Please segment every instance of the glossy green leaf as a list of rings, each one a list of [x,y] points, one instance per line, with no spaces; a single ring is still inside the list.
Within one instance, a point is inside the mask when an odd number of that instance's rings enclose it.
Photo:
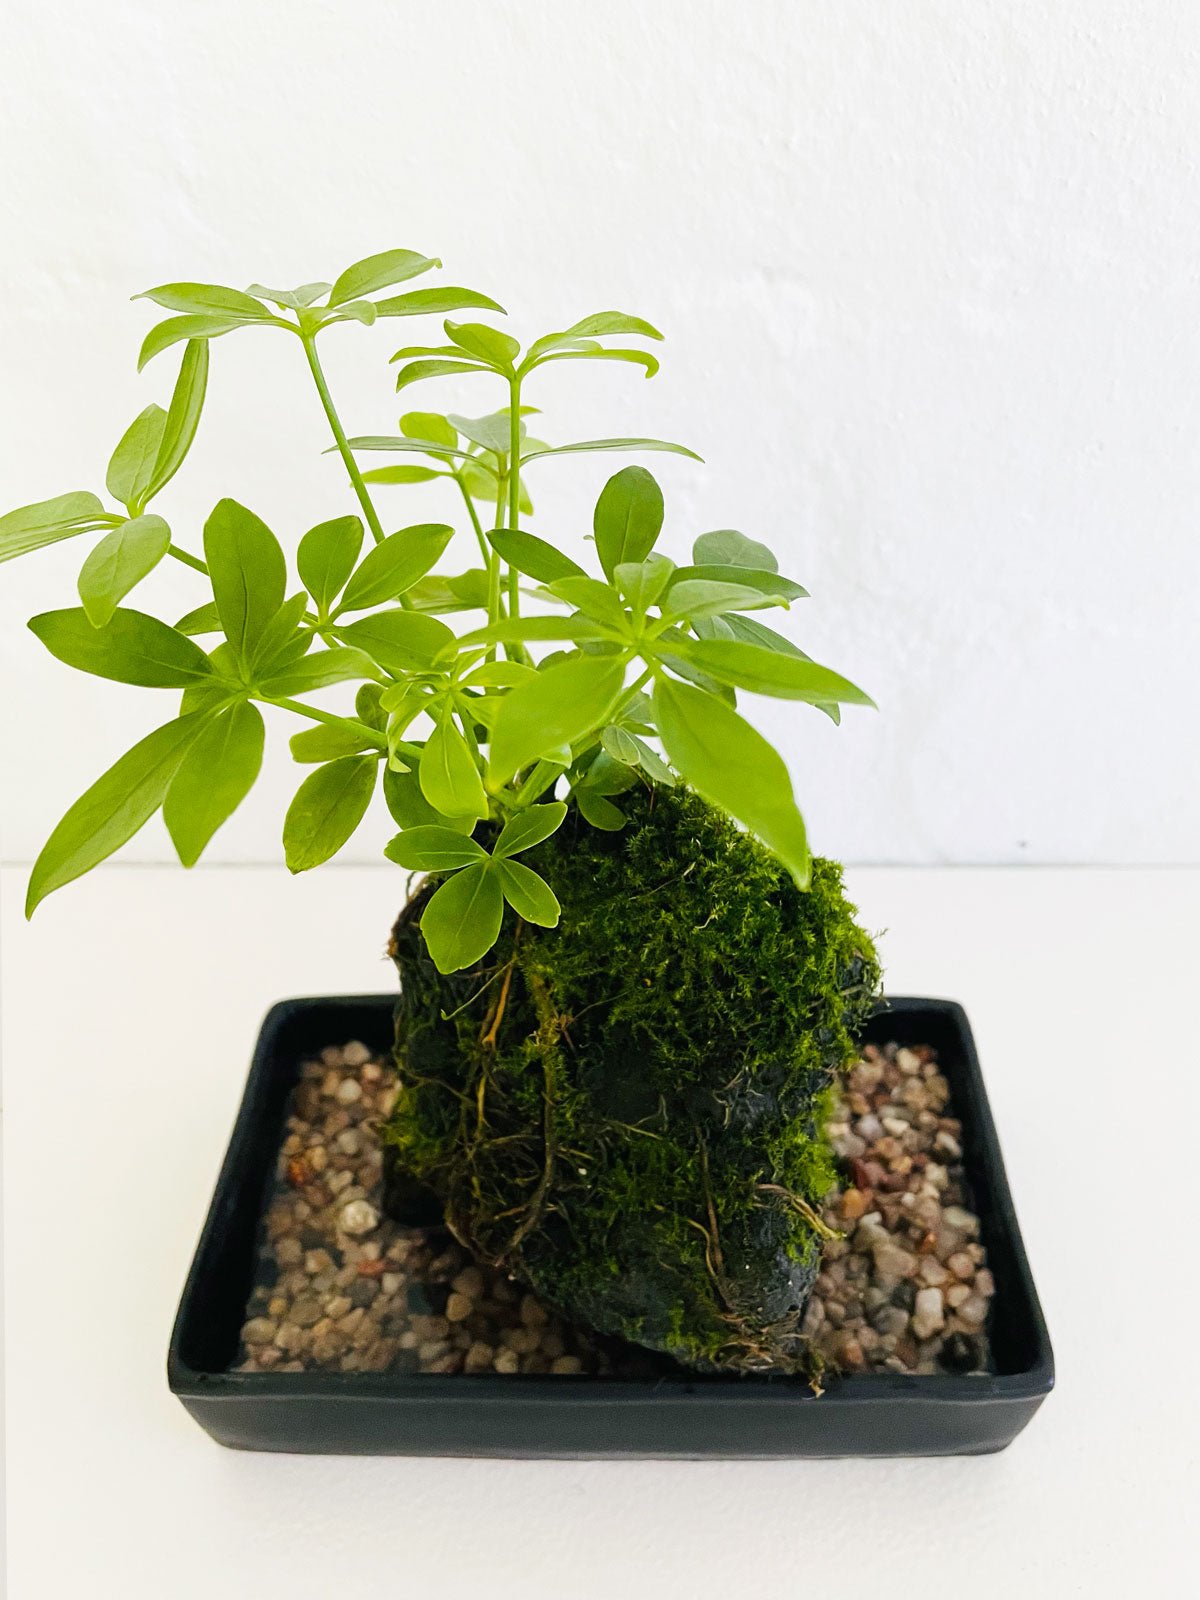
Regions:
[[[805,826],[794,797],[790,776],[782,758],[758,731],[722,702],[699,688],[662,677],[655,684],[654,703],[659,732],[670,762],[696,792],[738,820],[779,857],[800,889],[808,886],[811,868]]]
[[[675,443],[650,438],[631,437],[627,438],[608,438],[582,441],[555,446],[541,445],[531,446],[521,457],[522,466],[541,457],[581,453],[592,453],[623,450],[668,452],[702,462],[703,458],[689,448]]]
[[[548,838],[560,827],[567,813],[567,805],[559,800],[531,806],[513,815],[505,824],[493,848],[493,856],[498,859],[512,856],[534,847]]]
[[[489,808],[476,760],[464,736],[451,716],[445,711],[438,719],[423,748],[418,770],[421,790],[429,804],[441,814],[452,817],[467,816],[486,818]]]
[[[710,564],[678,567],[671,583],[698,581],[742,585],[765,595],[789,601],[808,596],[808,591],[797,583],[772,571],[731,564],[723,565]]]
[[[168,310],[225,318],[234,318],[240,321],[268,320],[271,314],[251,295],[226,286],[192,283],[171,283],[132,296],[133,300],[148,299]]]
[[[671,585],[662,599],[661,610],[664,617],[695,619],[716,615],[731,611],[761,608],[777,604],[775,597],[765,595],[758,589],[739,583],[727,583],[696,579],[684,579]]]
[[[575,790],[575,799],[581,813],[590,825],[604,831],[614,832],[619,831],[626,825],[627,819],[617,806],[593,789],[583,786]]]
[[[328,614],[330,607],[349,579],[359,555],[364,537],[363,524],[357,516],[344,516],[315,525],[301,539],[297,554],[297,568],[301,581],[323,615]]]
[[[78,593],[93,627],[101,628],[110,621],[118,604],[165,556],[171,541],[170,529],[162,518],[151,514],[129,520],[106,534],[92,550],[83,565],[78,578]]]
[[[328,304],[334,307],[422,274],[441,265],[441,261],[406,250],[392,250],[367,257],[347,268],[336,280],[330,292]]]
[[[291,698],[344,682],[379,677],[379,672],[371,655],[357,648],[332,647],[310,653],[281,672],[263,680],[259,686],[265,698]]]
[[[484,324],[472,323],[458,323],[448,320],[444,324],[446,334],[458,348],[503,372],[511,371],[513,363],[520,352],[519,342],[511,336]]]
[[[611,579],[616,565],[643,562],[652,550],[664,522],[664,505],[662,492],[653,476],[644,468],[634,465],[623,469],[609,478],[597,501],[593,521],[597,552],[605,572]]]
[[[426,800],[421,790],[417,770],[400,772],[385,764],[383,780],[383,792],[390,813],[401,828],[408,829],[429,825],[445,826],[452,831],[469,834],[475,826],[477,819],[471,816],[454,818],[441,815]]]
[[[254,513],[230,498],[220,500],[205,524],[203,536],[205,555],[217,607],[227,639],[238,658],[248,661],[265,628],[283,602],[286,582],[286,564],[283,552],[273,533]]]
[[[343,757],[378,750],[378,741],[371,736],[374,730],[355,720],[346,718],[333,723],[320,723],[302,730],[291,737],[289,745],[293,759],[300,764],[324,763]]]
[[[161,440],[150,478],[147,497],[159,493],[175,474],[187,455],[197,431],[205,397],[209,367],[209,348],[207,340],[190,340],[186,346],[164,426]]]
[[[657,374],[660,365],[655,357],[644,351],[632,349],[598,349],[564,349],[542,355],[535,360],[524,364],[530,368],[557,361],[583,359],[613,361],[635,364],[643,367],[645,378],[650,378]]]
[[[28,888],[25,911],[28,918],[47,895],[89,871],[128,841],[159,808],[183,759],[207,719],[202,712],[172,720],[140,741],[111,767],[72,805],[50,836],[34,864]]]
[[[126,431],[112,455],[106,473],[106,487],[113,498],[132,510],[143,501],[153,477],[155,465],[164,436],[167,414],[160,406],[153,404],[144,409]]]
[[[14,509],[0,518],[0,562],[7,561],[46,545],[66,539],[93,528],[104,525],[107,516],[99,499],[92,493],[81,490]]]
[[[809,702],[813,704],[836,703],[873,706],[875,702],[859,688],[839,674],[814,662],[738,640],[691,640],[686,647],[685,659],[711,676],[736,687],[772,696]]]
[[[772,572],[778,572],[778,562],[770,548],[764,544],[750,539],[736,530],[722,529],[701,534],[693,543],[693,561],[698,565],[720,565],[745,567]]]
[[[616,335],[631,335],[659,340],[664,337],[655,327],[643,319],[627,314],[613,311],[593,314],[580,320],[564,331],[540,337],[530,348],[529,356],[535,359],[556,349],[575,345],[578,341]]]
[[[254,683],[278,677],[283,672],[292,670],[306,654],[314,641],[312,630],[300,628],[300,623],[307,610],[308,597],[301,591],[283,603],[264,629],[247,664],[247,675]]]
[[[611,656],[583,655],[540,671],[534,678],[514,689],[503,698],[491,730],[488,773],[490,788],[499,788],[522,767],[565,744],[569,744],[604,723],[624,683],[625,663]]]
[[[401,529],[370,549],[347,583],[337,609],[338,613],[368,609],[399,597],[430,571],[445,549],[453,534],[452,526],[444,524],[420,524]]]
[[[548,928],[556,927],[560,919],[561,907],[553,891],[542,877],[523,863],[510,860],[498,860],[493,869],[498,878],[505,900],[525,921]]]
[[[488,540],[506,563],[525,575],[545,583],[551,583],[561,578],[585,576],[583,569],[553,545],[533,534],[511,529],[494,529],[487,532]]]
[[[447,286],[413,291],[376,302],[376,309],[380,317],[395,317],[473,309],[490,311],[505,315],[504,308],[486,295],[461,287]]]
[[[583,573],[558,579],[548,585],[548,593],[596,620],[611,627],[620,635],[628,630],[628,618],[624,604],[615,589]]]
[[[167,319],[151,329],[144,340],[139,353],[138,364],[139,373],[156,356],[181,341],[215,338],[241,327],[253,325],[250,319],[236,319],[206,315],[182,315]]]
[[[377,613],[352,623],[338,625],[334,632],[339,640],[362,651],[388,673],[401,676],[412,671],[427,671],[449,663],[456,653],[457,642],[451,630],[436,618],[411,611],[396,609]]]
[[[488,860],[487,852],[470,837],[452,829],[435,824],[413,827],[400,833],[385,846],[384,854],[391,861],[410,870],[433,872],[445,872]]]
[[[430,574],[413,585],[407,593],[409,607],[423,612],[452,613],[466,610],[487,609],[488,599],[488,576],[483,568],[472,568],[460,574]]]
[[[293,873],[309,870],[332,858],[346,843],[359,825],[369,805],[376,783],[377,761],[373,756],[346,756],[319,767],[304,780],[292,801],[284,820],[283,837],[286,864]]]
[[[221,632],[221,622],[214,602],[209,601],[190,611],[175,624],[176,631],[189,636]]]
[[[671,580],[675,568],[671,559],[653,552],[644,562],[621,562],[614,567],[613,580],[630,605],[642,616],[657,602]]]
[[[432,378],[489,370],[476,362],[435,359],[413,361],[402,367],[398,374],[395,387],[398,392],[416,382]]]
[[[163,818],[182,864],[189,868],[197,862],[216,830],[226,821],[249,792],[261,768],[265,732],[262,716],[256,707],[244,701],[229,707],[207,723],[188,749],[167,790],[163,806]]]
[[[53,611],[33,617],[27,626],[55,657],[77,670],[137,686],[183,688],[212,677],[212,667],[205,652],[190,639],[155,618],[134,610],[117,609],[105,627],[95,628],[83,607]]]
[[[474,965],[493,947],[498,937],[503,917],[503,896],[497,876],[488,864],[480,863],[455,872],[435,892],[421,914],[420,927],[431,956],[439,971],[446,974]]]

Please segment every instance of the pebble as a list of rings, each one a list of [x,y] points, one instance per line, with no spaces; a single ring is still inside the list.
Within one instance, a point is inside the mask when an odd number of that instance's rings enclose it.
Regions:
[[[355,1078],[346,1078],[340,1083],[336,1092],[336,1100],[343,1105],[349,1105],[360,1101],[362,1097],[362,1087]]]
[[[927,1339],[944,1327],[945,1323],[943,1296],[940,1288],[928,1287],[917,1292],[912,1319],[912,1328],[918,1339]]]
[[[340,1214],[339,1224],[343,1232],[356,1236],[363,1235],[372,1231],[378,1226],[379,1214],[371,1204],[364,1199],[355,1199],[344,1206]]]

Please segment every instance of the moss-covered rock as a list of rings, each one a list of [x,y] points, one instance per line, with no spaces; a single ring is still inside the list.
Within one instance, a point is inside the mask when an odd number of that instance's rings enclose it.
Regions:
[[[568,1317],[706,1369],[798,1368],[802,1360],[797,1324],[818,1266],[822,1229],[815,1210],[834,1173],[822,1130],[824,1097],[834,1074],[855,1056],[854,1033],[870,1008],[880,978],[875,952],[843,897],[838,864],[816,859],[811,890],[801,894],[771,854],[692,793],[661,790],[623,799],[631,820],[621,833],[600,833],[570,813],[560,831],[526,858],[554,887],[564,910],[558,930],[507,922],[499,943],[479,968],[444,978],[433,966],[416,931],[428,887],[404,909],[391,941],[402,984],[396,1042],[402,1090],[386,1134],[401,1169],[435,1190],[454,1233],[481,1257],[506,1264]]]

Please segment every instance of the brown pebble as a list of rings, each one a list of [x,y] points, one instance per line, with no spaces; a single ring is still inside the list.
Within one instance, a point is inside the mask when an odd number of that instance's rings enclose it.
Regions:
[[[448,1322],[455,1323],[463,1321],[471,1314],[473,1308],[473,1302],[466,1294],[456,1291],[448,1296],[445,1313]]]

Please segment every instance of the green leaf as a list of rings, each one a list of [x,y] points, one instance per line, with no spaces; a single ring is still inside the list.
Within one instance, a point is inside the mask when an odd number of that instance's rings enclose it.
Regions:
[[[626,438],[610,438],[582,441],[556,446],[534,445],[520,457],[522,465],[545,456],[627,450],[655,451],[673,453],[699,461],[704,459],[689,448],[675,443],[649,438],[630,437]]]
[[[486,851],[470,837],[449,828],[437,825],[425,825],[408,829],[400,833],[385,847],[384,854],[391,861],[410,870],[433,872],[445,872],[489,860]]]
[[[508,508],[501,504],[501,488],[498,478],[486,468],[481,458],[461,464],[457,476],[472,498],[498,504],[501,515]],[[529,516],[533,514],[533,505],[522,481],[519,496],[519,510],[522,515]]]
[[[376,309],[379,317],[394,317],[475,309],[505,314],[504,308],[486,295],[461,287],[448,286],[413,291],[377,302]]]
[[[460,645],[466,647],[478,644],[557,641],[592,642],[601,641],[609,643],[619,642],[616,635],[593,619],[579,615],[565,617],[525,617],[507,620],[470,633],[458,641]]]
[[[488,530],[487,538],[503,560],[520,572],[541,582],[550,583],[562,578],[585,576],[583,569],[576,563],[548,542],[529,533],[510,529]]]
[[[513,687],[534,675],[535,669],[517,661],[490,661],[483,663],[461,679],[461,687],[500,688]]]
[[[620,831],[626,824],[627,819],[617,806],[594,790],[582,785],[575,792],[575,799],[581,813],[591,826],[610,832]]]
[[[212,666],[206,654],[192,640],[153,617],[134,610],[117,609],[105,627],[95,628],[82,607],[49,612],[34,617],[27,626],[56,658],[80,671],[137,686],[183,688],[212,677]]]
[[[593,524],[598,554],[605,572],[611,578],[617,565],[644,561],[650,553],[661,530],[664,518],[663,496],[657,482],[646,469],[636,465],[627,467],[610,477],[600,495],[595,508]]]
[[[522,863],[510,860],[498,860],[494,867],[505,899],[525,921],[548,928],[558,926],[562,908],[551,888],[540,875]]]
[[[639,753],[638,744],[634,737],[620,726],[610,725],[603,729],[600,736],[603,749],[614,761],[630,766],[637,766],[639,762]]]
[[[376,306],[370,300],[355,300],[341,304],[333,314],[328,316],[322,326],[345,320],[356,320],[367,326],[373,325],[377,316]]]
[[[805,826],[794,799],[790,776],[781,757],[758,731],[720,700],[695,687],[660,677],[655,685],[654,700],[658,729],[668,757],[681,776],[704,798],[733,816],[779,857],[800,889],[808,888],[811,869]]]
[[[193,283],[171,283],[132,296],[133,300],[148,299],[166,309],[241,321],[268,320],[271,316],[256,299],[241,291],[223,286]]]
[[[399,597],[430,571],[445,549],[453,534],[452,526],[444,524],[419,524],[397,531],[370,550],[348,582],[338,607],[338,613],[368,609]]]
[[[561,825],[567,813],[567,805],[559,800],[544,804],[531,806],[513,815],[505,824],[493,848],[493,856],[498,859],[512,856],[532,848],[551,836]]]
[[[838,703],[874,706],[872,699],[851,682],[832,670],[816,663],[743,641],[714,639],[690,641],[679,650],[685,659],[713,677],[739,688],[776,697],[804,701],[814,704]]]
[[[118,604],[165,556],[171,541],[170,529],[162,518],[151,514],[129,520],[107,534],[93,549],[85,561],[78,577],[78,591],[85,610],[94,627],[101,628],[110,621]]]
[[[625,661],[610,656],[584,655],[556,664],[509,692],[502,700],[491,730],[488,776],[489,788],[498,789],[525,765],[603,724],[624,683]]]
[[[282,308],[296,310],[305,309],[328,293],[332,286],[326,282],[319,281],[302,285],[293,290],[272,289],[257,283],[249,285],[247,293],[263,300],[268,300]]]
[[[204,315],[183,315],[167,319],[151,329],[143,342],[138,359],[139,372],[156,356],[175,344],[185,340],[206,340],[223,335],[239,327],[252,325],[251,320]]]
[[[225,822],[249,792],[261,768],[265,731],[261,713],[251,704],[241,701],[218,714],[203,728],[186,753],[167,790],[163,806],[163,818],[182,864],[190,868],[197,862],[216,830]]]
[[[401,676],[412,671],[428,671],[449,663],[457,651],[457,641],[452,631],[435,618],[411,611],[396,609],[377,613],[349,624],[339,624],[334,631],[339,640],[362,651],[388,673]]]
[[[496,412],[477,418],[470,418],[456,414],[448,414],[447,421],[467,440],[494,454],[507,455],[511,445],[509,412],[505,410]],[[521,423],[519,429],[521,439],[526,436],[525,424]]]
[[[304,780],[292,801],[284,820],[283,837],[286,864],[292,873],[309,870],[332,858],[351,837],[365,814],[375,788],[377,761],[374,756],[346,756],[319,767]]]
[[[439,413],[413,411],[402,415],[399,422],[401,435],[411,440],[434,443],[450,449],[456,449],[458,445],[458,434],[447,418]]]
[[[770,570],[734,565],[707,564],[679,567],[672,582],[704,581],[745,586],[765,595],[790,600],[807,597],[809,592],[797,583]]]
[[[387,435],[381,436],[357,436],[348,440],[349,447],[355,451],[410,453],[430,456],[453,463],[468,462],[488,470],[465,450],[426,439],[410,439]],[[338,447],[332,446],[324,453],[331,453]]]
[[[727,583],[696,579],[686,579],[670,585],[660,605],[663,617],[695,619],[717,615],[730,611],[761,608],[778,603],[774,597],[764,595],[761,591],[740,583]]]
[[[535,359],[560,347],[573,345],[578,341],[613,335],[631,335],[660,340],[664,337],[657,329],[643,319],[620,312],[604,312],[585,317],[566,330],[539,338],[530,349],[529,356]]]
[[[629,624],[625,608],[615,588],[583,574],[557,579],[548,586],[548,593],[598,621],[611,626],[619,634],[627,633]]]
[[[273,676],[264,679],[259,686],[264,698],[289,698],[348,681],[379,676],[372,658],[360,649],[334,647],[311,653]]]
[[[18,508],[0,517],[0,562],[15,558],[37,548],[72,537],[91,528],[103,525],[106,517],[102,504],[94,494],[84,491],[70,493]]]
[[[468,834],[473,830],[477,819],[471,816],[448,818],[437,812],[425,798],[421,790],[417,772],[413,769],[402,773],[385,764],[383,780],[384,797],[393,819],[405,830],[428,825],[446,826],[452,831]]]
[[[397,392],[413,383],[427,379],[488,370],[475,362],[434,359],[413,361],[401,368],[398,374],[395,387]]]
[[[642,616],[657,602],[670,581],[675,570],[673,562],[662,554],[653,553],[642,563],[619,563],[614,567],[613,578],[618,588],[632,607]]]
[[[460,574],[431,574],[420,580],[406,593],[410,608],[423,612],[448,613],[479,609],[486,610],[488,602],[488,575],[483,568],[472,568]]]
[[[189,612],[175,624],[175,631],[190,636],[221,632],[221,623],[214,601],[205,603]]]
[[[252,682],[275,678],[294,667],[308,651],[314,640],[312,632],[299,626],[307,608],[307,596],[300,592],[284,602],[263,631],[247,665],[247,675]]]
[[[618,361],[640,365],[644,368],[646,378],[651,378],[658,372],[660,364],[655,357],[644,351],[632,349],[564,349],[539,356],[535,360],[523,362],[523,368],[531,368],[552,362],[581,359]]]
[[[631,734],[632,741],[637,749],[637,764],[651,781],[672,788],[676,786],[676,777],[657,752],[639,736]]]
[[[442,713],[424,746],[419,765],[419,780],[423,796],[436,811],[450,817],[466,816],[487,818],[489,808],[476,760],[464,736],[447,710]]]
[[[92,869],[128,841],[158,809],[178,768],[207,719],[200,713],[174,719],[145,737],[115,763],[72,805],[50,836],[34,864],[28,888],[25,911],[28,918],[47,895]]]
[[[476,323],[457,323],[446,319],[443,325],[447,335],[459,349],[486,362],[497,370],[507,373],[512,371],[512,365],[520,351],[519,342],[511,336],[489,326]]]
[[[770,548],[764,544],[750,539],[736,530],[722,529],[701,534],[693,543],[693,561],[699,565],[737,566],[774,572],[778,572],[778,562]]]
[[[387,716],[381,705],[384,689],[377,683],[363,683],[356,692],[355,699],[356,717],[363,723],[378,732],[383,732],[387,724]]]
[[[329,295],[328,305],[334,307],[422,274],[442,265],[438,258],[428,258],[409,250],[392,250],[367,257],[347,268],[336,280]]]
[[[478,863],[456,872],[438,888],[421,914],[420,928],[437,969],[444,974],[460,970],[477,962],[493,947],[499,934],[503,916],[503,896],[498,879],[488,864]]]
[[[302,730],[291,737],[289,745],[293,759],[299,764],[324,763],[346,756],[379,750],[378,741],[370,736],[374,730],[353,719],[340,719],[335,723],[322,723]]]
[[[187,343],[168,411],[158,452],[150,478],[146,498],[156,495],[172,478],[186,457],[196,434],[205,397],[209,365],[209,348],[206,340],[192,340]]]
[[[107,469],[106,486],[110,494],[134,513],[134,507],[140,505],[152,480],[154,469],[164,437],[167,414],[159,405],[152,404],[143,410],[126,431],[113,453]]]
[[[364,534],[363,524],[357,516],[344,516],[315,525],[301,539],[297,554],[297,568],[301,581],[323,615],[327,614],[335,598],[342,590],[353,571],[360,552]]]
[[[363,481],[369,484],[392,485],[404,485],[430,481],[436,478],[448,476],[446,472],[431,468],[414,465],[397,465],[365,471],[362,475]]]
[[[248,660],[262,633],[283,602],[286,580],[286,565],[283,552],[274,535],[256,515],[230,498],[220,500],[205,524],[203,536],[205,555],[219,615],[228,641],[240,660]]]

